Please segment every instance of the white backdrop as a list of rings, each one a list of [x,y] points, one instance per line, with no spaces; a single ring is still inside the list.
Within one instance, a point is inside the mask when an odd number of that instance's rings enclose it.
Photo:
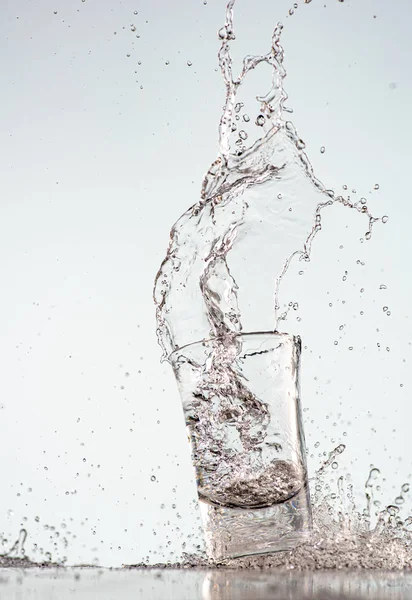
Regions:
[[[224,22],[225,0],[182,0],[178,2],[130,0],[8,0],[0,6],[0,45],[5,60],[2,68],[0,243],[1,310],[0,329],[1,375],[0,422],[2,489],[0,500],[0,527],[7,552],[23,527],[28,531],[25,552],[34,560],[67,558],[68,564],[97,562],[107,566],[173,559],[201,544],[192,472],[178,393],[170,366],[159,362],[152,297],[153,280],[165,253],[171,224],[198,198],[202,177],[217,153],[217,126],[225,93],[217,66],[217,30]],[[311,472],[322,462],[318,452],[328,452],[341,441],[348,445],[338,464],[351,473],[360,499],[371,463],[383,471],[382,501],[391,502],[412,471],[409,453],[411,329],[410,153],[412,91],[410,73],[410,6],[408,2],[314,0],[288,16],[289,1],[236,0],[236,57],[268,51],[273,25],[283,20],[287,92],[295,121],[317,175],[330,189],[355,188],[377,215],[389,214],[387,225],[376,225],[372,241],[361,243],[366,221],[339,206],[324,215],[324,225],[303,276],[289,276],[286,289],[301,306],[287,326],[304,340],[302,395]]]

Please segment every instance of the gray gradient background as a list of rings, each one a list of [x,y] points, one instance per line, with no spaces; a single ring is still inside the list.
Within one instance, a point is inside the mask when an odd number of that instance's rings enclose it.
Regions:
[[[217,126],[225,91],[217,68],[217,30],[224,22],[225,0],[149,0],[3,0],[0,6],[1,80],[0,318],[0,420],[1,460],[0,528],[7,540],[3,551],[8,550],[23,526],[29,533],[25,551],[34,559],[67,557],[68,564],[97,561],[104,565],[173,559],[201,544],[192,472],[178,394],[170,366],[159,362],[152,297],[153,279],[166,250],[170,226],[198,197],[202,176],[217,154]],[[290,1],[237,0],[235,56],[267,51],[274,23],[283,21],[289,104],[317,175],[327,186],[339,190],[344,183],[366,197],[374,213],[391,217],[386,225],[377,225],[371,242],[360,243],[366,222],[353,212],[336,207],[325,216],[324,229],[314,244],[312,260],[301,279],[290,277],[288,288],[301,307],[288,326],[303,338],[302,395],[311,471],[320,464],[319,452],[328,452],[341,441],[348,445],[339,462],[343,473],[350,470],[360,499],[371,462],[383,471],[382,502],[391,502],[411,473],[410,440],[411,283],[410,270],[410,157],[412,88],[410,74],[412,8],[408,2],[314,0],[288,16]]]

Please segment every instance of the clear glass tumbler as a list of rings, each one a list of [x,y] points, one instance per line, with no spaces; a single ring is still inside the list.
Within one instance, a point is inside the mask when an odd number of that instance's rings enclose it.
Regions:
[[[305,450],[299,394],[300,338],[285,333],[269,332],[256,332],[229,336],[193,343],[174,351],[170,358],[178,383],[191,444],[208,557],[217,560],[224,558],[286,550],[307,539],[311,526],[311,516]]]

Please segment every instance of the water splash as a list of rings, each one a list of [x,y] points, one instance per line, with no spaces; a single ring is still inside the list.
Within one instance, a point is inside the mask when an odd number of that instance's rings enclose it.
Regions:
[[[235,0],[231,0],[227,6],[225,25],[218,31],[220,40],[219,63],[226,89],[225,105],[219,124],[219,153],[203,179],[200,200],[185,212],[172,228],[167,253],[157,274],[154,288],[157,322],[157,335],[166,361],[174,350],[192,342],[218,336],[233,336],[244,330],[278,330],[285,315],[280,315],[279,288],[293,260],[309,261],[314,238],[321,229],[323,209],[338,204],[355,210],[367,218],[366,239],[370,239],[374,223],[380,219],[373,216],[364,202],[354,202],[326,188],[315,176],[305,150],[305,145],[291,121],[287,119],[284,58],[284,51],[280,42],[283,25],[279,22],[274,30],[269,51],[266,55],[245,56],[239,76],[234,75],[230,43],[235,39],[233,16]],[[262,64],[270,65],[272,80],[268,93],[256,97],[258,111],[255,121],[251,120],[239,98],[244,80],[250,72]],[[255,123],[255,141],[247,145],[245,141],[253,138],[253,131],[248,131]],[[238,131],[237,124],[242,116],[245,128]]]
[[[330,453],[329,457],[311,480],[311,490],[313,501],[313,532],[308,541],[289,551],[224,560],[219,562],[209,560],[200,555],[185,555],[182,563],[155,566],[163,568],[180,568],[265,569],[279,568],[298,571],[325,569],[363,569],[402,570],[412,568],[412,516],[405,515],[403,506],[391,504],[381,510],[371,510],[370,499],[374,494],[379,475],[379,469],[371,468],[365,483],[365,507],[361,509],[357,508],[350,476],[338,475],[334,483],[326,483],[325,478],[332,459],[343,452],[342,444]],[[401,488],[401,494],[408,494],[410,484],[404,483]],[[147,565],[134,565],[144,569]]]

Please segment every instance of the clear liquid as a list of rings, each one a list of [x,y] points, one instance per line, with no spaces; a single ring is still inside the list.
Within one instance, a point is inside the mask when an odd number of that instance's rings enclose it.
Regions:
[[[203,181],[201,199],[176,222],[171,231],[169,248],[156,278],[154,296],[157,308],[157,334],[166,360],[177,349],[202,339],[220,339],[224,341],[211,354],[194,402],[185,412],[202,423],[196,426],[191,420],[195,462],[208,474],[198,478],[200,494],[210,501],[241,506],[275,503],[297,493],[305,476],[301,464],[289,465],[275,461],[259,465],[260,440],[268,436],[272,416],[259,397],[248,389],[237,368],[240,355],[234,339],[243,331],[278,331],[286,313],[280,313],[280,286],[293,260],[310,260],[312,242],[322,226],[322,211],[338,202],[366,216],[369,238],[375,220],[365,204],[351,202],[327,189],[315,176],[301,140],[292,123],[287,119],[284,104],[287,98],[283,84],[286,74],[283,64],[283,49],[280,43],[282,25],[278,24],[274,31],[269,52],[265,55],[245,57],[239,77],[233,76],[230,44],[233,39],[233,0],[227,6],[226,23],[219,33],[221,44],[219,62],[226,88],[226,101],[219,127],[219,156],[209,169]],[[266,95],[258,97],[256,118],[251,119],[239,98],[244,80],[250,71],[264,64],[271,66],[273,83]],[[229,441],[220,439],[221,428],[215,417],[226,413],[237,433]],[[270,479],[278,481],[278,495],[265,491],[267,471]],[[243,473],[243,480],[232,482],[230,473]],[[213,406],[205,400],[213,389],[215,393]],[[240,445],[243,452],[235,450]]]
[[[200,382],[190,402],[183,403],[191,439],[201,505],[215,508],[219,526],[210,525],[217,537],[222,527],[222,518],[231,511],[270,510],[293,504],[293,499],[305,495],[306,470],[303,461],[277,456],[276,434],[283,430],[275,422],[275,413],[255,390],[251,390],[240,373],[241,351],[235,341],[243,331],[279,331],[287,314],[280,302],[281,285],[293,261],[310,261],[313,240],[321,229],[323,212],[337,203],[357,212],[365,219],[365,240],[370,239],[374,223],[379,220],[372,215],[364,201],[354,202],[329,190],[315,176],[302,140],[287,115],[283,48],[280,43],[282,24],[276,25],[268,54],[245,57],[241,71],[236,78],[232,69],[231,42],[234,38],[233,11],[235,0],[229,0],[225,24],[218,33],[221,43],[219,63],[226,89],[225,107],[219,123],[219,155],[207,172],[203,181],[200,199],[179,218],[171,230],[168,251],[156,277],[154,290],[158,339],[163,351],[163,359],[175,358],[187,345],[200,340],[219,339],[221,343],[209,353],[207,368],[193,360],[189,365],[193,376]],[[257,97],[258,105],[245,107],[240,99],[243,83],[249,72],[263,63],[272,68],[272,81],[267,93]]]
[[[301,140],[284,107],[287,96],[284,87],[285,70],[283,64],[284,53],[280,41],[282,25],[278,24],[274,31],[269,52],[265,55],[245,57],[239,77],[233,75],[230,45],[234,38],[233,21],[234,0],[228,3],[225,26],[218,32],[221,43],[219,62],[226,89],[226,102],[219,126],[219,155],[207,172],[203,181],[200,199],[179,218],[172,228],[167,253],[157,275],[154,288],[157,320],[157,335],[166,360],[175,349],[193,342],[219,336],[232,336],[243,331],[279,330],[285,316],[280,303],[280,287],[292,261],[310,260],[312,243],[322,227],[322,212],[337,203],[357,211],[365,218],[366,239],[370,238],[373,224],[378,220],[371,215],[365,201],[353,202],[326,188],[315,176]],[[257,98],[257,106],[246,107],[240,100],[242,85],[249,72],[263,64],[272,68],[272,83],[267,93]]]

